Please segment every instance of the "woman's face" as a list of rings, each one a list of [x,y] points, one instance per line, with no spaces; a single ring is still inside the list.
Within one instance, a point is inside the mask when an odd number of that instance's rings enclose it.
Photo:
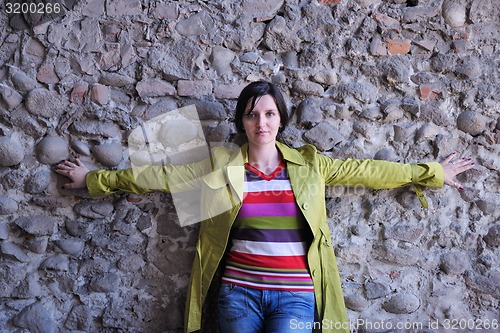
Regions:
[[[270,144],[275,144],[276,137],[281,123],[280,113],[279,112],[274,99],[271,95],[264,95],[256,98],[256,102],[254,108],[250,112],[251,103],[251,99],[248,103],[242,120],[244,129],[250,145],[255,145],[260,146]]]

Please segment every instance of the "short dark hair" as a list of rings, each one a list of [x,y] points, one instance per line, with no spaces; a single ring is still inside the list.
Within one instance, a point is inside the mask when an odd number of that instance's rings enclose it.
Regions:
[[[281,125],[278,132],[282,132],[287,126],[289,119],[287,108],[283,96],[277,87],[272,83],[265,81],[257,81],[249,84],[242,90],[238,98],[236,108],[235,119],[234,119],[237,131],[240,133],[244,133],[243,120],[244,113],[249,101],[251,101],[250,112],[254,108],[258,97],[269,95],[273,97],[280,115]]]

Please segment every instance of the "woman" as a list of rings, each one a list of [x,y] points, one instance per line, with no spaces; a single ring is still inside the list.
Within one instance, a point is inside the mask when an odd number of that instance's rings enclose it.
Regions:
[[[436,162],[408,165],[382,161],[348,159],[344,161],[320,155],[311,144],[294,150],[276,141],[277,134],[284,130],[288,122],[288,115],[282,95],[273,84],[261,81],[249,84],[240,94],[236,109],[235,121],[237,130],[245,134],[248,142],[235,153],[220,148],[213,152],[212,159],[185,166],[150,167],[141,174],[159,181],[186,184],[184,188],[200,188],[202,193],[202,209],[210,211],[211,207],[227,204],[228,198],[233,203],[222,213],[206,214],[207,218],[202,222],[191,277],[186,309],[185,331],[190,332],[200,329],[202,306],[217,269],[222,262],[224,266],[219,296],[219,317],[222,332],[238,332],[242,329],[252,332],[311,332],[312,327],[322,328],[323,332],[349,332],[338,270],[332,245],[332,239],[326,218],[325,185],[362,186],[375,189],[400,187],[406,185],[441,187],[443,183],[458,189],[464,188],[453,179],[456,175],[473,167],[472,160],[463,158],[455,161],[456,152],[440,164]],[[150,192],[146,186],[139,186],[131,169],[116,171],[90,171],[77,159],[75,164],[66,160],[56,167],[56,171],[72,180],[66,188],[88,188],[91,195],[106,194],[121,190],[137,193]]]

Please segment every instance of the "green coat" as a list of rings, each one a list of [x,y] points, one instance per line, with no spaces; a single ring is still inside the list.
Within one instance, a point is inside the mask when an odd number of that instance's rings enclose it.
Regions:
[[[316,148],[310,145],[294,149],[277,142],[277,147],[285,160],[292,188],[297,202],[310,227],[313,237],[307,256],[309,268],[313,281],[318,312],[324,324],[322,332],[349,332],[346,312],[336,260],[334,253],[331,233],[327,223],[325,203],[325,185],[355,186],[359,185],[373,189],[397,188],[410,184],[437,187],[442,187],[444,180],[444,173],[439,163],[404,164],[382,161],[349,159],[345,160],[334,159],[317,153]],[[185,321],[185,332],[192,332],[200,329],[202,314],[202,307],[212,280],[225,252],[231,228],[241,206],[244,178],[244,163],[248,161],[248,146],[244,145],[241,149],[233,152],[217,147],[212,153],[212,158],[197,163],[180,166],[148,167],[144,168],[138,173],[129,169],[118,171],[93,171],[87,175],[87,186],[91,195],[109,194],[119,190],[137,193],[145,193],[153,190],[178,191],[193,189],[200,189],[203,214],[190,281],[187,299]],[[224,212],[220,213],[220,206],[226,207]]]

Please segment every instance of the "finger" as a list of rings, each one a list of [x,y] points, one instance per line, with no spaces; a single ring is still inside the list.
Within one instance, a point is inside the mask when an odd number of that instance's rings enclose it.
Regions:
[[[78,157],[77,156],[75,160],[78,166],[84,166],[84,165]]]
[[[64,160],[64,164],[69,167],[73,167],[72,168],[76,166],[75,163],[72,162],[68,160]]]
[[[460,183],[456,182],[455,181],[453,186],[457,189],[460,190],[461,190],[465,189],[464,188]]]
[[[64,170],[66,169],[59,167],[57,167],[53,170],[56,172],[63,175],[68,172],[66,171],[68,170]]]
[[[67,171],[71,169],[72,167],[69,166],[64,164],[60,164],[56,166],[56,170],[58,170]]]
[[[459,174],[463,172],[474,168],[474,163],[470,163],[470,164],[463,165],[456,168],[455,171],[456,174]]]
[[[446,158],[443,162],[444,163],[448,163],[458,154],[455,152],[453,153]]]
[[[66,176],[66,172],[67,173],[64,169],[61,169],[57,167],[53,170],[57,173],[65,176]]]
[[[455,168],[459,169],[460,168],[467,167],[467,168],[474,165],[475,164],[472,160],[471,158],[463,158],[454,163]]]
[[[67,169],[71,166],[70,165],[69,161],[65,160],[60,161],[58,164],[56,164],[57,169],[58,168]]]
[[[66,165],[58,164],[54,167],[54,171],[55,171],[59,173],[64,172],[69,168]]]
[[[62,187],[62,189],[73,189],[74,187],[74,183],[65,183]]]
[[[464,165],[472,164],[473,162],[471,158],[469,158],[463,157],[465,158],[462,158],[458,161],[454,164],[461,166]]]

